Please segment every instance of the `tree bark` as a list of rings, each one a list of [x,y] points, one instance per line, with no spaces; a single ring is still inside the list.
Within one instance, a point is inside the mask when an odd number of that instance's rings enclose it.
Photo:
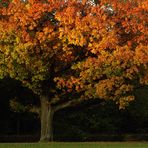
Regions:
[[[53,124],[52,126],[53,118],[54,111],[53,109],[50,105],[48,99],[48,97],[46,96],[40,96],[41,106],[41,131],[40,142],[48,142],[53,141]]]

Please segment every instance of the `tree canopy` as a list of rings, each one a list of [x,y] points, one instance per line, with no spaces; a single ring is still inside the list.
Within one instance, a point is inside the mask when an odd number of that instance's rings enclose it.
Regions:
[[[82,6],[74,4],[78,2],[71,2],[70,6],[63,9],[58,14],[57,12],[56,18],[60,21],[61,27],[60,38],[70,45],[74,45],[82,48],[83,56],[72,65],[71,71],[72,75],[69,76],[69,78],[57,78],[58,83],[60,88],[68,88],[70,92],[75,91],[82,93],[85,98],[91,98],[110,99],[116,101],[120,108],[124,108],[128,103],[134,99],[132,92],[135,88],[143,84],[148,84],[148,62],[147,29],[147,8],[146,1],[120,1],[116,0],[110,1],[106,0],[102,0],[98,5],[92,5],[83,0]]]
[[[54,85],[54,78],[58,83],[58,87],[67,87],[69,92],[75,91],[84,92],[86,98],[95,98],[112,99],[118,102],[121,106],[134,99],[133,98],[130,93],[135,84],[147,83],[147,65],[148,61],[147,38],[147,5],[145,0],[138,2],[137,0],[123,2],[125,1],[112,0],[114,1],[103,0],[97,5],[93,5],[86,0],[80,1],[75,0],[71,1],[53,1],[37,0],[39,1],[30,0],[23,2],[19,0],[13,0],[7,8],[3,8],[2,13],[3,16],[0,23],[1,27],[0,34],[1,38],[0,42],[1,58],[1,66],[0,71],[1,77],[9,75],[13,78],[20,80],[25,85],[30,88],[36,93],[42,93],[43,90],[49,91],[49,88]]]

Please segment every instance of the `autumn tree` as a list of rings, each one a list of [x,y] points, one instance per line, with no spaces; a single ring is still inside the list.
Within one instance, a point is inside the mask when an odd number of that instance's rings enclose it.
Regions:
[[[27,87],[40,97],[41,107],[41,141],[51,141],[53,138],[53,132],[52,123],[54,112],[67,107],[73,106],[88,99],[99,99],[112,100],[119,104],[119,108],[124,108],[128,103],[134,99],[132,93],[135,88],[140,85],[144,85],[148,83],[148,75],[147,71],[148,61],[147,38],[147,5],[145,0],[138,2],[138,0],[128,1],[124,2],[116,0],[102,0],[95,4],[91,1],[83,0],[82,1],[76,0],[30,0],[26,1],[14,0],[6,7],[1,7],[0,28],[0,77],[10,77],[15,79],[21,81],[23,85]]]

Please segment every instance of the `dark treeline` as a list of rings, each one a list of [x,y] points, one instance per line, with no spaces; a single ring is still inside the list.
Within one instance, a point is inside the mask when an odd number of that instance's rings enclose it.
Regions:
[[[121,135],[128,134],[133,134],[142,135],[148,133],[148,92],[148,87],[138,88],[135,93],[137,98],[124,110],[119,110],[115,103],[111,102],[102,102],[96,101],[86,102],[76,107],[64,109],[56,113],[54,117],[54,141],[85,141],[108,140],[126,140],[126,137],[122,137]],[[24,107],[18,105],[17,110],[11,107],[11,100],[19,100],[24,106],[33,104],[38,105],[38,100],[34,94],[30,91],[20,85],[20,83],[10,79],[6,79],[0,81],[0,116],[1,117],[0,124],[0,142],[22,141],[29,140],[23,138],[28,136],[30,141],[38,141],[40,136],[40,122],[39,115],[35,113],[31,113],[26,110],[21,109]]]

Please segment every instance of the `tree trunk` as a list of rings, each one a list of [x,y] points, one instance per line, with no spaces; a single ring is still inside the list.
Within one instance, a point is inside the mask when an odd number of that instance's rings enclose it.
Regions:
[[[41,105],[41,134],[40,141],[42,142],[46,142],[53,141],[53,128],[52,124],[53,120],[53,116],[54,112],[51,106],[49,105],[48,98],[47,96],[42,96],[40,97]]]
[[[17,113],[17,135],[20,135],[20,113]]]

